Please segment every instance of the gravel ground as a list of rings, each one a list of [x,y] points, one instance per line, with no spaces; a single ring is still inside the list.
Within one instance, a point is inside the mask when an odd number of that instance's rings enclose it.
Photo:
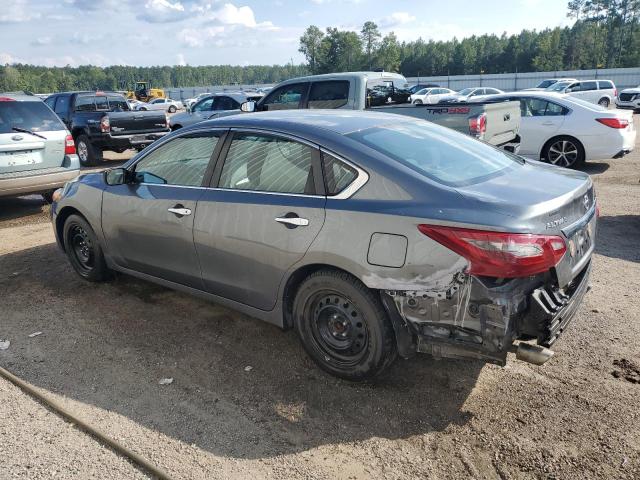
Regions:
[[[118,440],[171,473],[176,479],[233,478],[292,478],[569,479],[640,479],[640,319],[637,296],[640,291],[640,145],[635,153],[622,159],[588,163],[586,170],[594,176],[602,212],[592,287],[570,328],[555,346],[556,356],[542,368],[516,361],[512,355],[505,369],[473,361],[435,360],[422,356],[398,363],[375,385],[348,384],[319,372],[305,355],[295,335],[213,304],[124,276],[108,284],[92,285],[79,280],[55,245],[45,206],[37,197],[0,201],[0,338],[12,341],[9,349],[0,352],[0,365],[14,372]],[[8,383],[0,379],[0,478],[137,478],[146,474],[63,420]],[[173,378],[173,384],[159,385],[162,378]]]

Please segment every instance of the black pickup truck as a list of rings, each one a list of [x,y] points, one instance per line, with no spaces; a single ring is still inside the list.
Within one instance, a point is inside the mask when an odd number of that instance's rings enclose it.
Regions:
[[[85,166],[95,165],[101,162],[103,150],[119,152],[132,148],[140,150],[170,132],[168,117],[164,111],[132,111],[123,95],[113,92],[97,92],[67,92],[51,95],[45,101],[55,112],[65,124],[73,136],[81,164]]]

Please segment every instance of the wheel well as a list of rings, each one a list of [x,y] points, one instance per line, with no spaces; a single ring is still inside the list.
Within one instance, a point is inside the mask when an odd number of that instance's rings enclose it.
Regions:
[[[85,133],[83,129],[79,128],[77,128],[72,131],[72,135],[74,139],[74,141],[81,135],[82,135]]]
[[[177,124],[171,127],[172,132],[173,131],[174,131],[178,129],[182,128],[182,126],[178,124]]]
[[[288,329],[293,327],[293,317],[292,312],[294,300],[299,287],[306,278],[318,270],[327,269],[343,272],[349,275],[353,276],[350,272],[332,265],[324,264],[310,264],[299,268],[290,275],[285,286],[283,294],[283,328]]]
[[[562,138],[566,138],[571,139],[571,140],[576,142],[576,143],[582,151],[585,154],[585,150],[583,145],[580,140],[570,135],[558,135],[549,139],[543,146],[540,153],[540,159],[544,159],[543,156],[546,149],[551,143],[557,140]]]
[[[57,236],[62,247],[65,251],[64,239],[64,235],[63,228],[64,230],[64,225],[68,217],[75,214],[80,216],[86,220],[86,218],[76,209],[72,207],[64,207],[58,214],[56,218],[56,225],[55,225]]]

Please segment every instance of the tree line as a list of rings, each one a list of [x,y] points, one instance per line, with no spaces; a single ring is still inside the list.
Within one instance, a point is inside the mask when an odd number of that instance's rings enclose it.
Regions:
[[[421,38],[408,42],[399,42],[393,31],[383,36],[374,22],[366,21],[359,32],[328,27],[324,32],[314,25],[309,26],[301,37],[299,51],[304,54],[311,73],[320,73],[367,69],[383,69],[387,71],[398,71],[409,77],[491,73],[529,72],[602,68],[635,67],[640,65],[640,0],[571,0],[567,7],[567,15],[576,21],[571,27],[560,27],[539,31],[526,29],[515,35],[503,35],[488,34],[446,41],[426,41]]]
[[[626,67],[640,66],[640,0],[570,0],[567,6],[567,15],[575,21],[572,26],[541,30],[525,30],[513,35],[499,35],[489,34],[445,41],[419,39],[401,43],[393,32],[383,36],[375,22],[366,21],[359,32],[329,27],[324,31],[311,24],[300,38],[299,49],[306,59],[306,64],[237,66],[226,65],[208,66],[163,66],[151,67],[111,66],[49,67],[19,64],[0,66],[0,91],[24,90],[39,93],[70,90],[125,90],[140,80],[150,81],[153,86],[171,88],[221,85],[274,83],[300,75],[346,71],[380,69],[402,72],[406,77],[492,73],[500,73]]]

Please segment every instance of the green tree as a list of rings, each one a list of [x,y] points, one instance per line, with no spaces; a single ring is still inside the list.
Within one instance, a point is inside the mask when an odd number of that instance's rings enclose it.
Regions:
[[[324,33],[317,27],[311,24],[305,31],[303,35],[300,39],[300,44],[299,51],[305,55],[309,68],[312,73],[319,73],[319,69],[321,64],[325,63],[323,45]]]
[[[373,60],[380,42],[381,34],[376,24],[371,21],[364,22],[364,24],[360,33],[360,37],[364,47],[364,52],[369,71],[373,68],[372,65]]]
[[[398,70],[401,62],[400,52],[401,50],[396,36],[392,31],[382,39],[379,48],[377,52],[376,61],[378,67],[382,68],[386,71],[394,72]]]

